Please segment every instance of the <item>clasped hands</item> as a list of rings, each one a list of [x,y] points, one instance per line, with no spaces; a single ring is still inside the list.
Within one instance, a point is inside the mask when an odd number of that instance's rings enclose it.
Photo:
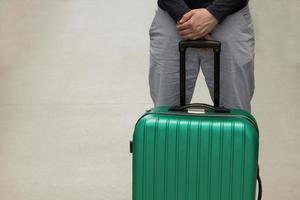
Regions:
[[[185,39],[193,40],[203,38],[208,39],[212,39],[210,34],[215,27],[218,23],[217,19],[206,9],[204,8],[200,8],[202,9],[195,9],[188,12],[179,20],[176,26],[177,29],[182,38]]]

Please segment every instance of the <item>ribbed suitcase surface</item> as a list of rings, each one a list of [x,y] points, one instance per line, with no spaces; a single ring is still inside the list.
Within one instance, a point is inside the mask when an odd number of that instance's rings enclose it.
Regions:
[[[226,115],[213,113],[207,114],[178,114],[175,112],[167,112],[167,108],[158,108],[147,113],[140,119],[136,125],[133,140],[133,200],[255,200],[255,195],[258,152],[258,132],[255,121],[253,118],[242,111],[236,110],[231,110],[231,113]]]

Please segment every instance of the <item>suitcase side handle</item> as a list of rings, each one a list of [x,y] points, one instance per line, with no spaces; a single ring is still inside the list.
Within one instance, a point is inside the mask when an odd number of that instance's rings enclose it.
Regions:
[[[180,62],[180,105],[182,106],[186,104],[186,64],[185,57],[187,48],[212,48],[214,53],[214,105],[215,107],[219,107],[220,97],[220,60],[221,42],[214,40],[184,40],[179,42]]]
[[[230,113],[230,110],[224,107],[217,107],[202,103],[192,103],[194,104],[189,104],[182,106],[174,106],[169,109],[169,111],[184,111],[188,109],[201,109],[213,111],[219,113]]]

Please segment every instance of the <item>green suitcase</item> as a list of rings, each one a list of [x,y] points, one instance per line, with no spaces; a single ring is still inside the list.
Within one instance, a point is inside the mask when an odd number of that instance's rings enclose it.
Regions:
[[[137,122],[131,144],[131,151],[133,155],[133,200],[254,200],[256,196],[256,177],[258,180],[258,199],[262,198],[261,185],[258,168],[258,149],[259,141],[257,124],[253,116],[245,111],[237,109],[228,109],[219,107],[220,45],[218,41],[183,41],[179,43],[180,57],[180,82],[181,106],[153,108],[145,113]],[[214,106],[203,104],[193,104],[185,105],[185,52],[188,47],[195,48],[213,48],[215,56],[215,75]]]

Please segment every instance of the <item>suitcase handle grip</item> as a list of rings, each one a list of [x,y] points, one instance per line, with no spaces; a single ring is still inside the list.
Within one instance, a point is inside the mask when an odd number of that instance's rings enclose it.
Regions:
[[[180,49],[181,48],[211,48],[217,51],[220,51],[221,49],[221,42],[216,40],[206,40],[201,39],[197,40],[183,40],[179,42]]]
[[[214,53],[214,106],[219,108],[220,102],[220,60],[221,42],[214,40],[184,40],[179,42],[180,62],[180,105],[182,106],[186,104],[186,65],[185,56],[187,48],[212,48]]]
[[[230,110],[224,107],[217,107],[202,103],[196,103],[192,104],[188,104],[183,106],[174,106],[169,109],[169,111],[184,111],[190,108],[199,109],[203,109],[213,111],[219,113],[229,113],[230,111]]]

